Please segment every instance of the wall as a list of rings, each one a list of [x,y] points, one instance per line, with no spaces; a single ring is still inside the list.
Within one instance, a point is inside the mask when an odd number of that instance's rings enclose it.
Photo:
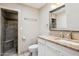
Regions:
[[[15,9],[19,10],[20,14],[19,12],[19,17],[18,24],[19,22],[18,29],[19,32],[17,33],[19,34],[18,37],[19,41],[18,39],[18,52],[19,54],[25,51],[27,51],[29,45],[32,44],[33,44],[33,41],[34,43],[36,36],[37,38],[38,32],[38,27],[39,15],[39,11],[36,9],[23,5],[18,4],[14,4],[2,3],[4,4],[0,4],[0,7],[9,8],[7,9],[11,8],[9,9]],[[37,21],[28,21],[23,19],[25,18],[30,18],[37,19]]]

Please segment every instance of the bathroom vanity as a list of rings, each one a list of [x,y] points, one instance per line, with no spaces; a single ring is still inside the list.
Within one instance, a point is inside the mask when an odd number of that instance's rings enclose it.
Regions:
[[[77,40],[67,40],[67,38],[63,38],[52,36],[51,36],[42,35],[38,37],[38,45],[39,43],[38,51],[38,55],[41,56],[78,56],[79,54],[79,42],[78,44],[79,41]]]
[[[79,19],[78,21],[79,17],[79,16],[76,15],[79,15],[79,10],[77,10],[78,8],[77,4],[66,4],[64,5],[63,5],[49,12],[49,17],[50,15],[49,20],[49,27],[50,33],[47,35],[42,35],[38,36],[38,45],[39,43],[38,51],[38,55],[41,56],[79,56]]]

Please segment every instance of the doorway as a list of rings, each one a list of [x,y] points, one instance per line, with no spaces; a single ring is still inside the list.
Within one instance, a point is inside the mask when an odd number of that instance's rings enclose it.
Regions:
[[[17,56],[18,52],[18,12],[16,11],[11,10],[7,9],[1,8],[1,55],[9,56],[10,55],[16,54]]]

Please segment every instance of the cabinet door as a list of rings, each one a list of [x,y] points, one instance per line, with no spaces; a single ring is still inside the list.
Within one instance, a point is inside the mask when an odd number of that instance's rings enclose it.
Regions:
[[[40,43],[38,43],[39,47],[38,48],[38,56],[45,56],[45,49],[46,49],[44,44]]]
[[[46,46],[46,56],[59,56],[60,55],[60,51],[56,50],[56,48],[48,46]]]

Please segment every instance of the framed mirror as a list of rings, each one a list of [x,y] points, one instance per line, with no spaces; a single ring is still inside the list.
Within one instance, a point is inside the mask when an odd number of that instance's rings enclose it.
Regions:
[[[74,31],[79,31],[79,3],[77,4],[71,3],[67,3],[59,7],[57,7],[57,8],[52,10],[48,13],[50,13],[49,28],[51,30],[61,30]]]

